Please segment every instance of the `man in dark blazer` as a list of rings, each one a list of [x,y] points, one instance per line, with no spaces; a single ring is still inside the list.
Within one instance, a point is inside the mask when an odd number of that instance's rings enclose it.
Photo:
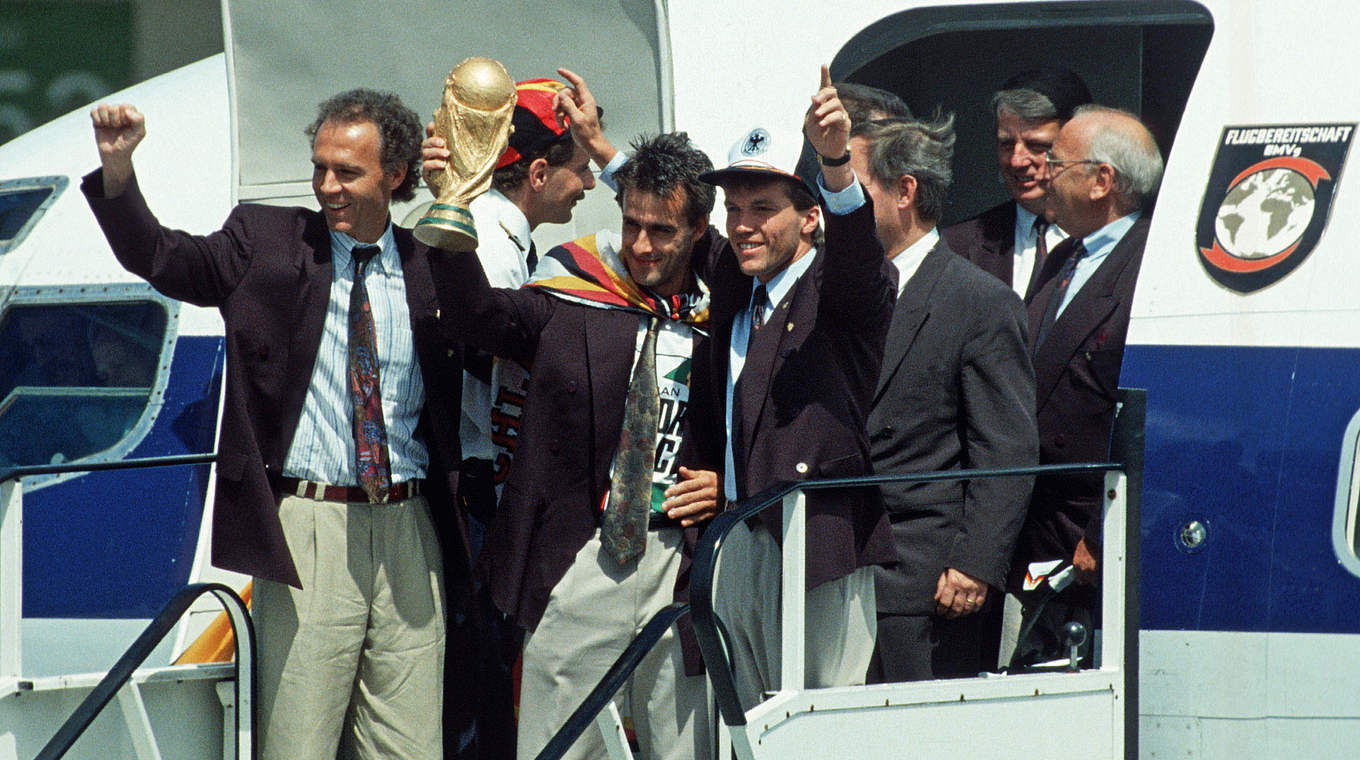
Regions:
[[[1026,300],[1036,291],[1045,253],[1065,238],[1063,229],[1050,223],[1043,215],[1044,156],[1075,108],[1092,100],[1084,81],[1067,69],[1045,68],[1020,73],[1007,80],[991,99],[996,121],[997,162],[1001,181],[1012,198],[969,219],[944,229],[942,233],[953,250],[1003,281]]]
[[[1038,437],[1033,409],[1034,377],[1029,357],[1024,304],[1008,287],[954,254],[935,229],[950,185],[954,138],[952,117],[934,120],[859,124],[852,126],[851,163],[874,203],[878,234],[899,278],[899,292],[868,424],[875,473],[880,474],[1032,466],[1038,462]],[[883,485],[899,564],[875,569],[879,634],[868,681],[887,682],[973,676],[996,665],[1002,595],[1014,545],[1029,499],[1032,477]]]
[[[542,259],[530,284],[520,289],[490,288],[475,253],[436,252],[434,271],[442,305],[458,316],[449,323],[472,346],[531,367],[519,445],[479,566],[497,607],[524,629],[517,757],[535,758],[649,619],[672,601],[687,599],[688,568],[699,524],[717,512],[717,475],[683,468],[673,454],[687,436],[691,356],[705,347],[708,300],[690,265],[695,244],[705,240],[715,191],[697,178],[712,165],[683,133],[669,133],[635,143],[632,157],[616,171],[623,217],[621,234],[606,230],[555,248]],[[619,697],[631,696],[633,726],[646,756],[677,759],[712,755],[705,680],[696,667],[687,675],[679,634],[672,628],[645,659]],[[629,482],[639,485],[646,518],[635,535],[637,552],[620,552],[610,528],[626,501]],[[600,757],[604,752],[604,737],[592,726],[569,750],[567,758]],[[660,409],[647,432],[632,428],[629,410],[647,397]],[[625,470],[630,441],[638,440],[655,454],[638,473]],[[450,154],[438,137],[425,141],[426,170],[440,169]],[[654,357],[650,391],[639,384],[648,353]],[[591,121],[588,108],[574,113],[576,130]]]
[[[456,427],[462,349],[441,337],[427,249],[389,221],[389,200],[411,197],[419,161],[420,121],[392,95],[356,89],[322,103],[312,134],[313,187],[323,211],[244,204],[235,208],[222,229],[203,238],[163,227],[147,207],[133,174],[132,153],[146,133],[144,117],[132,107],[101,105],[91,113],[103,168],[86,177],[82,188],[119,262],[171,297],[219,309],[225,323],[227,370],[214,506],[213,555],[215,565],[254,576],[253,611],[258,636],[261,758],[334,758],[342,740],[355,757],[440,758],[445,632],[445,565],[453,583],[448,595],[456,607],[470,574],[454,499],[460,458]],[[364,406],[362,429],[351,417],[361,400]],[[376,367],[364,360],[368,345],[377,355]],[[363,319],[349,305],[363,302]],[[346,357],[362,351],[358,365]]]
[[[862,475],[871,472],[864,422],[877,376],[894,297],[892,279],[873,229],[873,211],[847,162],[849,121],[823,66],[821,83],[805,125],[809,139],[822,160],[823,193],[830,204],[824,245],[819,239],[821,214],[811,188],[789,170],[796,162],[796,147],[781,155],[768,130],[754,129],[733,146],[728,167],[710,176],[724,190],[728,239],[712,264],[713,338],[702,384],[708,386],[706,420],[727,422],[708,442],[707,457],[725,471],[724,491],[728,500],[749,498],[774,485],[806,479]],[[872,565],[893,561],[891,539],[877,488],[809,493],[807,504],[807,682],[811,687],[862,683],[872,648],[874,628]],[[748,708],[779,683],[779,508],[767,509],[755,528],[739,524],[729,536],[719,568],[715,605],[734,640],[732,649],[739,697]]]
[[[1103,461],[1108,455],[1120,369],[1138,271],[1150,224],[1145,205],[1160,183],[1162,160],[1154,139],[1137,118],[1119,110],[1085,105],[1062,129],[1049,155],[1045,189],[1048,214],[1072,236],[1045,263],[1045,283],[1028,307],[1036,382],[1041,464]],[[1095,474],[1039,476],[1018,545],[1010,585],[1021,608],[1019,617],[1013,604],[1007,612],[1010,635],[1037,616],[1032,639],[1017,644],[1017,663],[1062,652],[1062,626],[1072,619],[1094,630],[1103,476]],[[1069,563],[1077,580],[1040,608],[1034,580]],[[1087,636],[1087,653],[1094,637]]]

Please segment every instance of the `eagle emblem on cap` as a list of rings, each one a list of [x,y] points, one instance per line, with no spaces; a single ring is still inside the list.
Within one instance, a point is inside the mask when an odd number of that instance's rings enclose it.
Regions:
[[[755,128],[746,137],[741,148],[741,153],[746,156],[756,156],[765,153],[768,149],[768,145],[770,141],[770,135],[764,128]]]

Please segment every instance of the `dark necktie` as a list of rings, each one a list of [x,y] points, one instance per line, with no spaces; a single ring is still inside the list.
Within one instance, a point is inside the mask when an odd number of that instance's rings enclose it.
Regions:
[[[1036,292],[1041,272],[1048,254],[1048,247],[1046,237],[1046,232],[1050,223],[1042,216],[1037,216],[1032,227],[1036,237],[1035,256],[1026,291],[1026,297]]]
[[[538,261],[538,256],[536,252],[536,248],[534,243],[531,239],[531,243],[528,250],[526,258],[528,273],[532,276],[536,268]]]
[[[767,292],[764,283],[756,285],[753,292],[750,307],[750,313],[751,319],[750,330],[752,337],[763,326],[765,306],[768,301]]]
[[[651,318],[629,386],[624,410],[623,425],[615,455],[608,501],[602,517],[601,536],[603,547],[620,565],[626,565],[644,554],[647,527],[651,506],[659,411],[659,394],[656,376],[656,351],[657,319]]]
[[[1060,306],[1065,298],[1077,265],[1087,252],[1080,239],[1070,239],[1072,243],[1070,253],[1064,261],[1061,269],[1056,277],[1055,287],[1046,308],[1045,314],[1035,344],[1036,351],[1042,343],[1056,320]]]
[[[367,495],[371,504],[387,501],[391,483],[388,445],[381,403],[375,326],[364,279],[366,266],[380,250],[376,245],[363,245],[352,248],[355,270],[348,315],[349,388],[353,411],[352,422],[355,445],[355,460],[358,485]]]

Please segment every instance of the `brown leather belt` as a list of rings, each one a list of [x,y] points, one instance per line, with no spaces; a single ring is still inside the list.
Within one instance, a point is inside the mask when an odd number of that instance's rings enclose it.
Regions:
[[[369,497],[360,487],[324,484],[312,481],[284,477],[279,479],[280,490],[282,494],[321,501],[352,502],[369,503]],[[412,480],[394,484],[388,490],[388,502],[405,500],[419,495],[422,490],[422,480]]]

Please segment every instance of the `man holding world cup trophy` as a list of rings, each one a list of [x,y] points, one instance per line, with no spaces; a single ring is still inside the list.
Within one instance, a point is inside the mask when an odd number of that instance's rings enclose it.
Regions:
[[[533,364],[520,445],[480,561],[496,606],[525,630],[516,757],[535,758],[654,612],[687,594],[686,549],[718,508],[716,473],[681,467],[676,455],[687,433],[691,358],[704,339],[708,312],[707,290],[692,272],[691,258],[698,243],[711,240],[707,222],[715,191],[698,178],[712,163],[682,132],[638,139],[616,172],[623,225],[581,238],[548,251],[527,288],[492,288],[476,255],[443,250],[432,257],[437,289],[450,326],[470,344],[505,358]],[[688,673],[680,633],[672,627],[642,661],[616,699],[629,701],[637,740],[645,757],[673,760],[711,755],[711,730],[704,677]],[[576,139],[599,161],[607,162],[616,151],[604,141],[594,100],[581,77],[559,69],[573,86],[560,89],[554,104]],[[424,143],[427,177],[456,163],[457,140],[434,135]],[[564,756],[583,759],[603,756],[606,737],[591,725]]]
[[[470,216],[478,259],[492,287],[516,288],[526,283],[534,271],[539,257],[530,233],[544,223],[569,223],[574,207],[595,184],[586,153],[576,145],[565,121],[558,119],[553,105],[571,89],[553,79],[535,78],[515,83],[508,142],[490,170],[488,190],[484,165],[459,170],[467,188],[476,181],[478,195],[464,205]],[[489,525],[515,451],[528,384],[528,371],[520,364],[469,349],[465,356],[460,438],[464,457],[460,498],[474,520],[469,524],[474,551],[479,547],[485,527]],[[456,127],[465,131],[447,141],[464,149],[486,143],[484,137],[473,129],[479,119],[465,116],[450,119],[447,102],[436,115],[432,126],[441,136],[452,137]],[[438,198],[454,195],[449,177],[456,165],[467,166],[466,159],[455,156],[447,168],[429,177]],[[442,212],[439,199],[426,220]],[[457,245],[444,245],[451,250],[471,250]],[[489,98],[488,103],[497,108],[498,101]],[[426,225],[417,225],[417,236]]]
[[[412,198],[420,167],[421,122],[392,94],[356,89],[326,100],[310,128],[314,192],[321,211],[243,204],[234,209],[221,230],[200,237],[162,226],[148,208],[133,172],[132,153],[147,133],[144,116],[130,105],[99,105],[91,113],[102,168],[86,177],[81,187],[119,262],[169,296],[220,310],[225,324],[227,378],[218,453],[213,532],[213,564],[254,576],[253,608],[259,659],[258,720],[261,758],[441,758],[447,573],[449,601],[462,606],[470,579],[456,499],[460,456],[453,405],[460,392],[462,348],[440,337],[428,246],[391,222],[388,203]],[[509,127],[500,124],[470,165],[495,164]]]

